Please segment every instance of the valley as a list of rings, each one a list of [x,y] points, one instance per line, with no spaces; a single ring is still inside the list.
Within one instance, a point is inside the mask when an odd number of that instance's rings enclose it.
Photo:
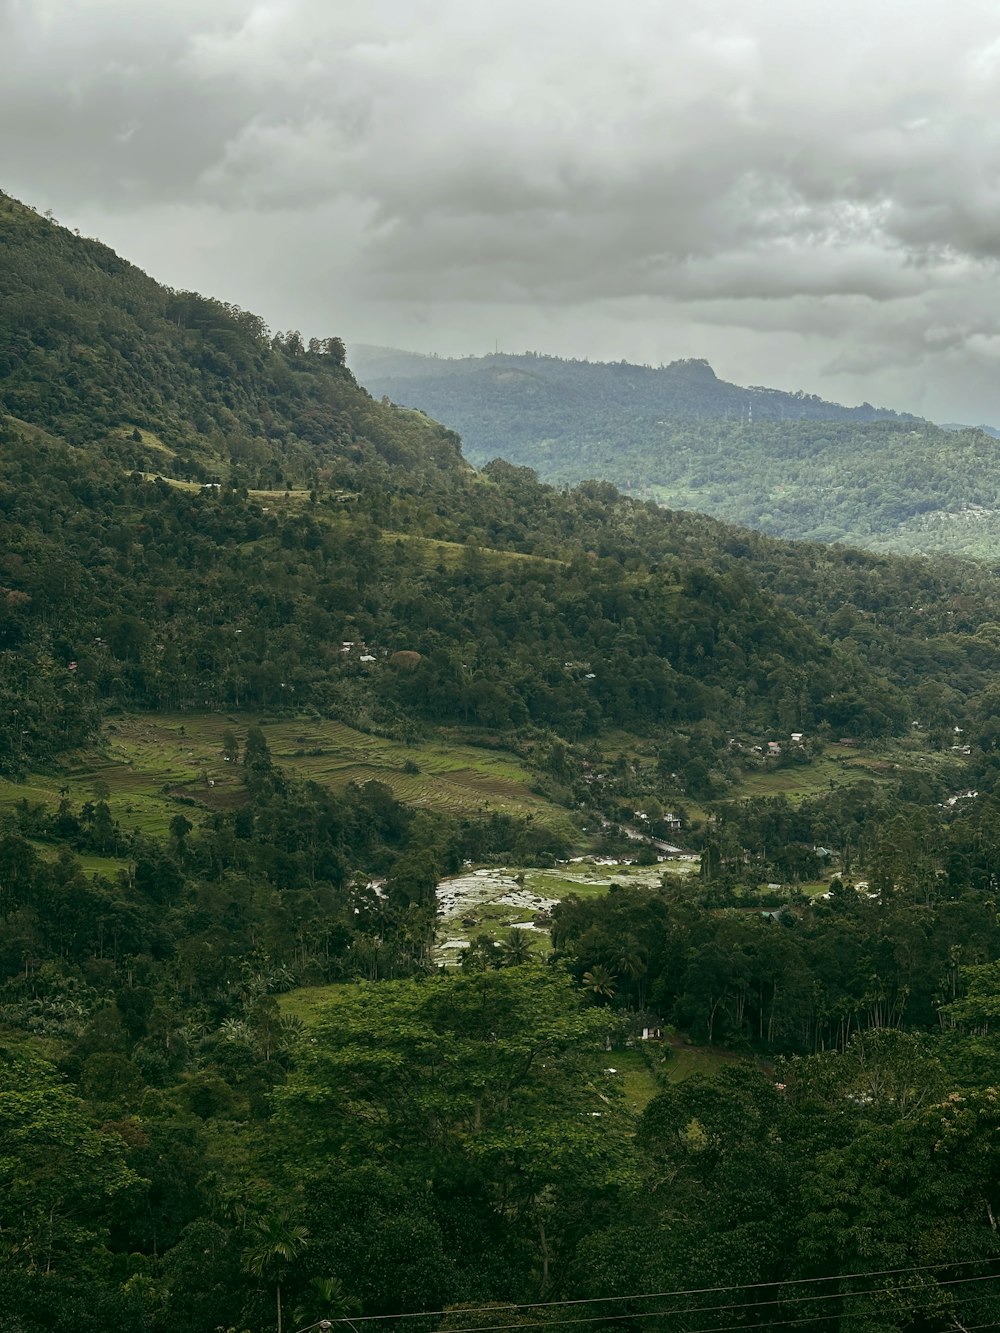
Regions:
[[[450,376],[441,421],[373,396],[355,378],[341,337],[277,333],[239,306],[162,286],[107,248],[2,195],[0,215],[0,1333],[256,1333],[340,1323],[370,1333],[387,1317],[456,1330],[498,1308],[556,1325],[565,1301],[597,1328],[637,1316],[635,1293],[698,1290],[684,1328],[774,1327],[764,1289],[806,1329],[831,1317],[801,1286],[834,1281],[843,1333],[929,1333],[990,1325],[994,1271],[1000,926],[1000,588],[993,563],[929,553],[905,536],[971,513],[990,545],[994,441],[973,431],[941,436],[921,418],[723,383],[703,361],[651,368],[511,358],[422,367],[419,392]],[[509,423],[494,452],[451,409],[467,380],[480,384],[480,423]],[[888,1271],[925,1274],[916,1285],[856,1292],[853,1277]],[[884,486],[871,478],[878,450],[899,464]],[[954,1299],[956,1272],[984,1284],[973,1299]],[[712,504],[728,521],[654,503]],[[647,1316],[651,1329],[680,1329],[671,1312]],[[658,393],[653,438],[640,399]]]

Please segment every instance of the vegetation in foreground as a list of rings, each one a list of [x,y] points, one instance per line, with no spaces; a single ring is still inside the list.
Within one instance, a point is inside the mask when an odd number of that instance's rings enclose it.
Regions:
[[[989,1022],[997,1001],[996,798],[978,798],[933,812],[902,800],[898,790],[848,787],[795,805],[776,797],[719,805],[705,834],[700,873],[617,875],[597,893],[576,894],[566,869],[544,873],[562,885],[547,951],[525,955],[516,930],[467,948],[456,971],[436,976],[430,961],[437,883],[464,859],[529,862],[566,851],[533,822],[496,814],[486,821],[406,807],[375,782],[333,794],[276,766],[260,729],[247,736],[237,769],[246,800],[193,822],[175,815],[166,841],[118,828],[129,858],[119,873],[87,876],[74,856],[108,821],[106,802],[8,813],[0,846],[2,905],[0,1016],[3,1203],[0,1207],[0,1328],[38,1330],[270,1328],[278,1295],[297,1326],[349,1308],[353,1319],[395,1313],[485,1304],[594,1299],[594,1322],[627,1312],[633,1291],[680,1291],[694,1269],[728,1295],[692,1300],[706,1328],[717,1326],[717,1304],[744,1306],[746,1327],[760,1326],[760,1283],[778,1283],[784,1307],[825,1325],[830,1306],[806,1301],[800,1281],[822,1279],[845,1327],[911,1328],[991,1318],[991,1285],[955,1286],[961,1275],[990,1279],[998,1249],[990,1218],[994,1079],[1000,1064]],[[811,870],[821,835],[840,869],[826,897],[806,898],[793,881]],[[836,1277],[893,1267],[915,1276],[889,1288]],[[349,871],[360,864],[384,875],[381,885]],[[777,895],[761,882],[774,874],[786,881]],[[524,873],[534,892],[546,876]],[[557,1322],[558,1303],[537,1318]]]

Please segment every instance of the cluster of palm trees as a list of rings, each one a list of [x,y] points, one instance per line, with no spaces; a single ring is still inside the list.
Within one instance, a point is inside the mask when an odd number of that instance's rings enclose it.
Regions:
[[[243,1267],[251,1275],[274,1285],[276,1308],[277,1333],[283,1333],[282,1283],[289,1269],[309,1243],[308,1229],[296,1223],[286,1214],[271,1214],[258,1219],[250,1227],[250,1241],[243,1253]],[[359,1313],[359,1303],[346,1293],[337,1277],[313,1277],[310,1281],[310,1292],[307,1300],[295,1308],[296,1322],[318,1326]]]

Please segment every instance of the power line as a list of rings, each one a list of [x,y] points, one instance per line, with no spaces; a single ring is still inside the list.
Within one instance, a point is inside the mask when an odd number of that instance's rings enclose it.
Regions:
[[[814,1295],[809,1294],[762,1301],[752,1301],[709,1306],[696,1305],[655,1310],[638,1311],[617,1315],[596,1315],[577,1318],[484,1325],[460,1328],[455,1333],[506,1333],[510,1330],[521,1330],[533,1328],[552,1328],[599,1323],[624,1322],[645,1318],[660,1318],[674,1315],[719,1313],[749,1309],[760,1310],[769,1305],[781,1306],[811,1300],[815,1302],[851,1299],[863,1296],[897,1295],[920,1291],[939,1290],[959,1285],[996,1280],[1000,1277],[999,1273],[975,1278],[955,1279],[925,1287],[919,1285],[879,1287]],[[441,1313],[462,1314],[466,1311],[458,1310]],[[759,1284],[763,1286],[781,1285],[777,1284]],[[792,1320],[779,1322],[804,1322]]]
[[[776,1299],[772,1301],[738,1303],[733,1304],[649,1312],[655,1316],[690,1313],[716,1313],[741,1309],[761,1309],[768,1305],[784,1305],[809,1300],[814,1302],[853,1299],[858,1297],[887,1295],[894,1296],[917,1292],[935,1292],[946,1288],[973,1283],[996,1280],[1000,1274],[972,1278],[956,1279],[927,1286],[915,1283],[907,1286],[889,1286],[815,1295],[807,1294],[803,1296]],[[773,1327],[804,1322],[818,1322],[840,1317],[839,1313],[826,1316],[812,1316],[780,1321],[764,1326]],[[709,1333],[722,1333],[722,1329],[715,1326]],[[746,1328],[742,1325],[724,1326],[730,1328]],[[474,1330],[462,1330],[462,1333],[474,1333]]]
[[[746,1291],[798,1286],[935,1271],[945,1268],[957,1268],[1000,1261],[1000,1255],[969,1260],[943,1261],[933,1264],[839,1274],[824,1277],[794,1278],[758,1283],[735,1284],[689,1289],[678,1289],[649,1293],[639,1293],[527,1303],[497,1302],[478,1306],[464,1307],[460,1312],[453,1309],[445,1309],[354,1317],[355,1322],[362,1323],[407,1319],[428,1318],[458,1313],[477,1314],[493,1311],[532,1310],[623,1301],[662,1300],[685,1296],[718,1294],[723,1292],[739,1290]],[[337,1325],[348,1322],[345,1316],[331,1321]],[[471,1333],[470,1329],[461,1333]]]
[[[777,1328],[790,1327],[829,1321],[842,1318],[842,1314],[839,1312],[834,1314],[799,1318],[779,1321],[757,1326],[749,1331],[746,1324],[735,1324],[727,1326],[715,1326],[701,1330],[687,1330],[687,1333],[737,1333],[765,1333],[769,1330]],[[971,1326],[961,1325],[956,1319],[948,1333],[980,1333],[984,1330],[1000,1329],[1000,1323],[995,1322]]]

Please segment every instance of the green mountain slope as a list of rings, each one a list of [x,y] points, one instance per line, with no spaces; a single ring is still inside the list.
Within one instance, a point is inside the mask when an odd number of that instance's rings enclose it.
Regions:
[[[786,538],[846,543],[899,552],[936,551],[989,556],[1000,548],[1000,453],[992,436],[977,430],[954,431],[867,405],[850,409],[807,395],[736,386],[719,380],[705,361],[680,361],[661,368],[567,361],[536,355],[446,359],[364,347],[351,350],[351,364],[371,392],[424,410],[460,431],[469,459],[479,464],[497,455],[535,468],[546,481],[573,484],[590,476],[609,480],[626,491],[674,508],[693,509]]]
[[[344,362],[344,345],[336,336],[304,344],[298,332],[272,336],[260,318],[237,307],[161,286],[99,242],[83,239],[0,193],[0,411],[76,445],[100,446],[103,453],[131,467],[161,469],[179,477],[226,479],[236,485],[261,486],[305,482],[324,464],[371,462],[423,468],[461,466],[456,437],[416,414],[389,413],[358,388]]]
[[[308,350],[295,335],[271,338],[256,318],[200,297],[169,292],[110,252],[4,199],[0,283],[22,303],[4,306],[0,496],[5,542],[0,562],[4,767],[15,773],[91,738],[108,708],[306,710],[394,733],[445,725],[513,736],[525,730],[577,740],[617,729],[649,738],[686,728],[817,728],[863,736],[902,728],[915,707],[902,690],[941,688],[941,717],[985,687],[994,657],[978,619],[1000,620],[996,589],[986,572],[975,576],[979,616],[959,610],[972,573],[957,565],[905,564],[769,541],[698,516],[669,513],[597,483],[559,494],[524,469],[497,462],[478,474],[464,463],[454,434],[418,413],[374,401],[343,367],[339,340]]]
[[[891,688],[871,680],[867,700],[857,694],[858,667],[735,571],[701,575],[672,553],[667,520],[597,488],[562,497],[511,468],[475,476],[461,458],[455,435],[414,412],[375,403],[345,368],[339,339],[305,348],[296,333],[272,339],[258,318],[217,302],[164,289],[114,254],[4,199],[0,400],[6,409],[0,484],[8,547],[3,560],[6,764],[10,771],[82,742],[106,708],[315,708],[353,723],[551,728],[570,739],[614,727],[646,731],[726,713],[739,692],[739,710],[764,725],[775,715],[775,673],[799,672],[802,724],[876,732],[898,724],[902,707]],[[441,558],[427,545],[437,539],[461,545],[458,557]],[[191,476],[219,481],[184,485]]]
[[[525,470],[498,462],[477,474],[463,462],[454,434],[416,412],[375,402],[344,367],[338,340],[307,350],[294,335],[271,339],[257,318],[193,295],[171,293],[107,251],[5,199],[1,284],[20,298],[4,305],[0,501],[7,543],[0,565],[4,765],[12,773],[83,743],[109,709],[314,710],[347,723],[396,732],[447,725],[512,736],[524,731],[576,740],[618,728],[648,739],[678,728],[797,727],[871,736],[902,728],[915,707],[904,692],[937,680],[935,660],[965,650],[961,670],[949,666],[945,713],[983,688],[992,662],[991,643],[953,609],[972,576],[955,566],[906,566],[768,542],[700,517],[671,514],[594,483],[560,495]],[[982,605],[992,608],[996,594],[980,580]]]

